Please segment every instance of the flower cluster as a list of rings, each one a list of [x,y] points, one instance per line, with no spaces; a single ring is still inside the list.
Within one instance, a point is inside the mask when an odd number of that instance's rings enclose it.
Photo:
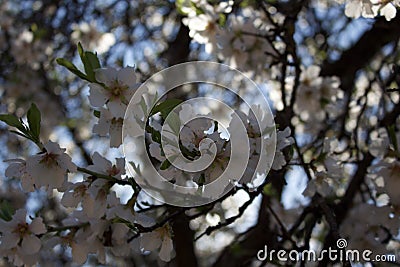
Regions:
[[[42,241],[37,237],[47,232],[46,228],[41,217],[34,218],[31,222],[27,222],[27,211],[24,209],[18,209],[15,213],[11,220],[7,222],[0,220],[0,228],[2,233],[0,247],[0,255],[5,256],[16,266],[29,265],[34,265],[38,260],[39,256],[39,252],[42,246]]]
[[[49,190],[55,189],[59,189],[67,182],[67,172],[76,172],[76,167],[72,162],[70,156],[65,153],[65,149],[61,149],[57,143],[55,143],[50,141],[44,145],[44,152],[31,156],[26,161],[20,159],[10,160],[11,163],[6,171],[6,177],[13,178],[15,177],[21,179],[21,184],[24,191],[30,192],[43,187]]]
[[[181,11],[187,15],[182,20],[185,25],[187,25],[190,31],[189,35],[197,42],[205,45],[205,51],[216,56],[227,64],[235,68],[246,71],[255,71],[260,72],[270,63],[272,58],[278,55],[272,43],[276,41],[271,34],[274,27],[269,18],[266,17],[264,13],[249,7],[244,8],[237,14],[232,13],[233,1],[225,1],[221,2],[217,5],[212,5],[205,1],[187,1],[182,4]],[[265,53],[273,57],[267,57],[267,61],[265,61]]]
[[[110,135],[110,143],[111,147],[119,147],[122,142],[122,126],[126,109],[129,102],[133,94],[138,87],[137,79],[134,68],[128,67],[118,70],[113,68],[97,69],[96,71],[96,79],[98,83],[94,83],[90,84],[90,91],[89,100],[92,106],[100,109],[100,115],[99,122],[93,127],[93,132],[103,136]]]
[[[54,259],[71,260],[77,264],[108,264],[116,258],[121,265],[140,257],[145,265],[169,264],[180,250],[182,230],[194,235],[194,254],[202,256],[202,265],[209,265],[223,246],[228,246],[218,259],[245,257],[249,265],[259,264],[246,257],[255,252],[241,244],[252,243],[253,233],[269,233],[261,237],[279,247],[298,249],[298,244],[324,247],[331,242],[327,237],[339,235],[348,240],[350,249],[365,249],[384,254],[399,248],[400,210],[400,131],[399,108],[400,64],[394,23],[400,0],[337,0],[341,7],[327,0],[307,2],[306,6],[300,1],[211,1],[203,0],[161,1],[152,7],[145,1],[108,1],[55,3],[39,1],[1,1],[0,34],[0,120],[12,128],[13,135],[2,135],[5,176],[0,181],[0,265],[7,261],[16,266],[46,265]],[[208,84],[185,84],[163,94],[158,94],[170,85],[169,77],[161,77],[156,94],[145,94],[138,79],[142,80],[171,63],[204,59],[224,63],[252,77],[272,108],[256,105],[259,96],[245,86],[245,78],[204,71],[209,76],[228,80],[237,94],[223,88],[210,88]],[[183,202],[202,197],[208,185],[221,197],[198,207],[170,205],[167,200],[149,193],[144,184],[151,184],[154,175],[141,175],[140,171],[152,168],[162,176],[162,186],[171,185],[173,197]],[[144,149],[133,142],[127,149],[145,154],[152,166],[142,164],[139,158],[128,159],[123,127],[127,134],[138,135]],[[206,115],[226,115],[224,109],[213,102],[201,107],[189,103],[196,96],[218,98],[233,112],[220,121]],[[372,37],[346,41],[359,34],[369,37],[371,32],[381,36],[373,47],[364,42]],[[351,29],[359,23],[375,23],[371,31]],[[201,170],[179,167],[182,162],[188,166],[205,165]],[[349,18],[382,18],[351,23]],[[54,67],[55,62],[70,71],[63,73]],[[74,55],[71,43],[78,43],[78,52]],[[122,68],[101,66],[98,54],[106,64]],[[177,80],[193,73],[177,73]],[[141,96],[139,102],[131,103],[136,93]],[[218,184],[224,174],[230,179]],[[57,58],[61,53],[73,59]],[[186,224],[185,229],[178,229],[182,221]],[[337,19],[338,11],[343,13],[342,20]],[[192,119],[202,112],[205,117]],[[379,32],[388,33],[383,39]],[[94,52],[85,51],[81,44]]]
[[[316,66],[311,66],[306,68],[303,68],[300,76],[300,85],[296,92],[296,97],[295,110],[299,113],[300,117],[303,121],[309,121],[314,122],[323,120],[325,117],[325,110],[330,110],[337,99],[340,91],[339,87],[340,83],[338,77],[320,77],[320,67]]]
[[[379,15],[384,16],[387,21],[389,21],[395,17],[397,12],[396,10],[400,5],[400,1],[396,0],[383,1],[379,0],[351,0],[346,3],[345,11],[345,15],[352,18],[357,18],[361,16],[367,18],[371,18],[375,17]]]

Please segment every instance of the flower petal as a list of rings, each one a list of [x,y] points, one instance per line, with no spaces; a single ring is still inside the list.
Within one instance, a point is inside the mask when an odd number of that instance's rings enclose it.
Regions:
[[[117,121],[117,122],[111,124],[110,129],[110,146],[113,147],[119,147],[122,143],[122,121],[120,122]]]
[[[90,84],[89,87],[90,87],[90,91],[89,100],[91,105],[95,107],[102,107],[106,102],[109,98],[107,95],[107,91],[102,87],[96,84]]]
[[[93,165],[89,166],[88,169],[95,171],[104,173],[109,169],[113,166],[112,165],[110,161],[103,157],[97,152],[96,151],[93,155],[92,160],[93,158]]]
[[[57,154],[57,155],[61,154],[66,150],[61,148],[60,148],[59,144],[55,142],[49,141],[43,146],[46,148],[47,153]]]
[[[46,229],[45,225],[43,223],[43,219],[39,217],[38,217],[34,219],[33,220],[29,227],[31,232],[33,232],[35,234],[42,234],[47,232]]]
[[[123,68],[118,71],[117,76],[118,82],[125,85],[130,86],[135,83],[136,83],[136,78],[135,69],[132,67],[125,67],[127,68]]]
[[[64,169],[69,171],[70,172],[75,172],[77,171],[77,167],[76,166],[72,161],[70,156],[64,153],[59,156],[59,158],[58,163],[60,167]]]
[[[72,253],[73,261],[81,265],[85,263],[87,259],[87,252],[84,245],[74,243],[71,245],[72,251]]]
[[[25,168],[25,164],[24,163],[14,162],[15,163],[11,163],[7,168],[5,172],[5,176],[10,178],[14,178],[15,177],[20,178],[23,174],[23,169]]]
[[[21,248],[24,253],[30,255],[37,253],[40,250],[41,246],[41,242],[39,238],[33,235],[29,235],[29,236],[24,237],[22,241]]]
[[[115,82],[116,80],[117,82],[117,75],[118,73],[116,69],[114,68],[101,68],[95,70],[95,74],[96,80],[103,83],[108,86],[109,86]]]
[[[21,223],[25,223],[26,221],[26,213],[27,213],[25,209],[18,209],[14,215],[12,221],[14,222]]]
[[[173,249],[173,243],[171,238],[164,238],[163,242],[162,243],[159,255],[160,259],[166,262],[168,262],[170,261],[172,257],[171,257]]]
[[[152,251],[160,247],[161,243],[161,240],[159,234],[156,232],[152,232],[148,233],[145,233],[141,235],[140,243],[140,247],[147,251]]]
[[[388,22],[396,16],[396,11],[397,11],[395,7],[390,3],[388,3],[380,9],[380,13],[385,16],[385,18]]]
[[[79,198],[75,197],[73,192],[65,192],[61,200],[61,204],[65,207],[76,207],[81,200],[81,198]]]
[[[16,234],[11,232],[7,232],[2,236],[0,240],[1,240],[0,248],[3,249],[9,249],[13,248],[17,246],[19,241],[20,240],[19,235]]]
[[[102,109],[101,111],[100,118],[98,122],[98,124],[94,125],[93,130],[93,132],[98,134],[101,136],[106,136],[109,132],[111,121],[111,115],[109,111],[105,109]]]
[[[122,175],[126,173],[125,166],[125,158],[116,158],[116,166],[119,171],[120,171],[119,174],[120,175]]]
[[[113,117],[118,118],[124,118],[127,107],[126,105],[122,103],[120,99],[116,99],[107,103],[107,108],[108,106],[109,110]]]

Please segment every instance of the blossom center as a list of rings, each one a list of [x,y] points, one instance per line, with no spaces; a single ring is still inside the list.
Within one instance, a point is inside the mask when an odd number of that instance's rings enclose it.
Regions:
[[[85,194],[87,189],[86,185],[82,184],[78,186],[74,189],[74,197],[79,197],[77,196],[83,197]]]
[[[51,153],[48,153],[44,154],[44,155],[40,161],[40,163],[46,165],[46,166],[50,166],[57,165],[57,161],[58,155],[56,154]]]
[[[101,190],[100,188],[96,197],[96,200],[105,200],[107,198],[108,190],[105,188],[101,188]]]
[[[128,87],[124,85],[120,85],[117,81],[111,88],[110,86],[111,92],[112,97],[116,98],[120,98],[123,94],[124,91],[128,89]]]
[[[29,233],[29,227],[27,223],[19,223],[16,228],[15,228],[13,232],[17,234],[21,237],[22,237]]]
[[[122,127],[123,122],[123,118],[112,118],[111,123],[113,125],[117,127]]]
[[[110,169],[107,170],[107,174],[111,176],[113,176],[117,175],[120,171],[114,164]]]

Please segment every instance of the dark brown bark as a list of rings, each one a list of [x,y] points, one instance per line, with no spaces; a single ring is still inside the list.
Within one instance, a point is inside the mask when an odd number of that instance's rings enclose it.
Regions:
[[[193,246],[194,244],[193,237],[194,239],[194,232],[189,226],[189,221],[184,213],[176,218],[172,225],[174,236],[173,238],[175,243],[176,256],[175,258],[176,266],[181,267],[191,266],[192,267],[198,267],[197,258],[195,254]]]
[[[188,61],[188,57],[190,52],[190,47],[189,47],[191,40],[189,36],[189,28],[186,26],[181,22],[179,30],[176,37],[174,41],[170,42],[168,48],[165,52],[163,56],[167,59],[168,63],[169,67],[170,66]]]

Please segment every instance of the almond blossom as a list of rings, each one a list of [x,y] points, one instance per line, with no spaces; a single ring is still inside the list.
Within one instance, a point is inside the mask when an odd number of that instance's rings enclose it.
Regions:
[[[93,83],[89,85],[90,89],[89,102],[95,107],[100,108],[100,117],[98,123],[93,127],[93,132],[103,136],[110,135],[110,147],[119,147],[122,142],[122,128],[123,120],[127,106],[132,96],[139,85],[136,81],[135,68],[129,67],[118,70],[111,68],[96,69],[96,80],[103,84]],[[107,108],[103,108],[105,104]]]
[[[217,35],[217,41],[220,48],[218,51],[219,57],[224,59],[231,66],[235,68],[246,69],[256,68],[261,69],[269,62],[264,59],[268,59],[264,55],[267,53],[276,56],[276,52],[272,49],[270,42],[265,38],[258,38],[257,35],[267,35],[268,31],[271,26],[268,22],[268,19],[263,16],[263,13],[257,11],[247,7],[242,13],[237,15],[231,14],[228,18],[223,30]]]
[[[88,192],[89,182],[85,181],[82,182],[72,183],[71,182],[68,186],[61,199],[61,204],[66,207],[77,207],[79,203],[83,202],[82,203],[82,207],[89,206],[90,205],[86,202],[91,202],[90,198],[91,198],[90,194]]]
[[[340,83],[337,77],[321,77],[320,74],[321,67],[313,65],[306,68],[302,67],[302,71],[300,75],[300,84],[296,92],[296,97],[295,110],[300,116],[303,121],[321,121],[325,116],[323,107],[328,104],[328,105],[333,103],[337,100],[337,96],[339,92],[339,87]]]
[[[18,266],[25,264],[31,264],[30,261],[36,257],[41,247],[41,241],[38,236],[39,235],[46,233],[46,228],[42,221],[42,218],[38,217],[34,218],[29,224],[26,220],[27,211],[24,209],[18,209],[10,221],[6,221],[0,220],[0,228],[2,235],[0,238],[0,255],[6,256]]]
[[[113,178],[121,179],[121,175],[125,175],[125,159],[123,158],[117,158],[116,160],[116,164],[113,164],[108,160],[102,156],[97,152],[95,152],[92,157],[93,161],[93,165],[89,165],[88,168],[90,170],[99,173],[111,176],[115,177]]]
[[[283,154],[282,150],[287,147],[293,144],[294,144],[294,140],[291,136],[291,131],[289,127],[287,127],[282,131],[278,130],[277,135],[277,141],[276,150],[274,158],[271,169],[277,170],[281,169],[285,164],[286,166],[286,160]]]
[[[114,118],[123,118],[128,104],[133,94],[138,87],[137,79],[134,68],[130,67],[126,67],[119,70],[112,68],[102,68],[95,71],[96,80],[103,84],[93,83],[89,85],[90,89],[89,101],[92,106],[100,108],[106,105]]]
[[[93,130],[93,132],[98,134],[101,136],[105,136],[109,135],[110,139],[110,147],[119,147],[122,143],[122,134],[123,118],[118,117],[114,117],[108,109],[101,108],[100,111],[100,117],[98,123],[94,125]]]
[[[361,16],[366,17],[373,17],[374,15],[372,8],[372,4],[370,0],[351,0],[346,4],[345,11],[345,15],[352,18],[357,18]]]
[[[158,256],[162,261],[169,262],[173,257],[173,242],[171,238],[172,234],[169,224],[164,226],[159,228],[149,233],[145,233],[141,234],[140,241],[141,248],[146,251],[152,251],[160,249]]]
[[[70,216],[62,221],[62,224],[66,227],[70,226],[72,228],[78,225],[85,225],[76,229],[75,231],[70,231],[65,234],[52,236],[51,238],[45,240],[44,247],[48,250],[53,250],[55,245],[67,246],[71,248],[72,260],[78,264],[84,264],[87,260],[89,254],[96,254],[99,262],[105,264],[105,248],[101,241],[98,237],[97,234],[101,229],[102,224],[96,219],[89,219],[84,212],[75,210]]]
[[[72,162],[70,156],[65,153],[65,149],[60,148],[59,144],[50,141],[44,145],[45,151],[33,156],[30,156],[26,161],[26,170],[32,177],[34,181],[35,188],[45,187],[49,189],[60,188],[66,181],[66,177],[68,172],[76,172],[76,166]]]
[[[76,207],[81,202],[83,210],[88,218],[100,218],[105,215],[107,206],[107,199],[111,185],[107,179],[96,178],[90,182],[84,181],[69,185],[68,189],[64,194],[61,201],[62,204],[67,207]],[[88,166],[87,169],[96,173],[112,176],[117,179],[121,179],[121,175],[125,173],[125,163],[123,158],[117,158],[115,165],[100,155],[99,153],[95,152],[93,156],[93,165]]]
[[[5,174],[7,177],[12,178],[18,178],[21,180],[21,184],[22,188],[25,192],[33,192],[35,189],[34,180],[33,178],[27,170],[26,165],[26,161],[25,161],[21,159],[12,159],[6,161],[11,163],[10,164],[7,168]]]
[[[313,179],[308,181],[307,186],[303,192],[303,196],[312,197],[317,193],[325,197],[330,196],[336,193],[334,189],[336,189],[339,184],[339,180],[344,177],[344,168],[340,161],[334,153],[338,151],[339,143],[336,138],[325,138],[322,149],[320,159],[314,169],[314,174]]]
[[[189,35],[192,39],[200,44],[205,44],[205,51],[208,53],[212,53],[217,47],[217,41],[216,36],[221,32],[220,27],[218,23],[220,18],[219,13],[229,13],[232,9],[233,1],[221,2],[218,6],[214,6],[210,5],[207,1],[192,1],[194,2],[189,4],[185,11],[188,13],[186,18],[183,18],[182,21],[189,29]],[[197,8],[204,12],[201,14],[197,14]]]
[[[389,21],[393,19],[396,15],[397,11],[396,5],[398,7],[400,7],[400,1],[398,0],[391,1],[379,0],[372,0],[370,1],[374,4],[373,8],[374,12],[375,15],[379,13],[382,17],[383,15],[387,21]]]
[[[382,191],[388,195],[390,202],[394,207],[398,212],[400,209],[400,197],[397,190],[400,185],[400,161],[389,158],[387,158],[380,161],[375,165],[369,168],[369,175],[372,179],[376,186],[379,191]]]
[[[367,18],[372,18],[378,16],[378,14],[384,16],[387,21],[389,21],[395,17],[397,12],[396,7],[400,6],[400,0],[387,0],[389,1],[383,0],[350,0],[346,3],[345,10],[345,15],[352,18],[358,18],[361,16]]]

